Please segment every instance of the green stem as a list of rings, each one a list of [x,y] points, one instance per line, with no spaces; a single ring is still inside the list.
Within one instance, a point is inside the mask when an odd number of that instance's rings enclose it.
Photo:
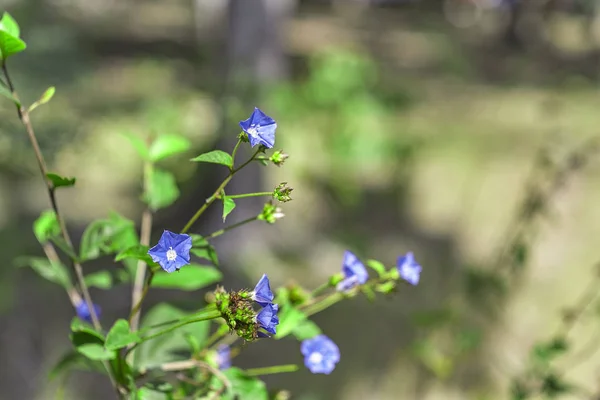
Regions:
[[[235,163],[235,158],[239,147],[242,142],[241,138],[240,140],[239,138],[232,152],[232,156],[233,164]],[[230,168],[231,171],[234,168]]]
[[[332,306],[343,299],[345,298],[344,294],[340,293],[335,293],[326,297],[321,301],[315,304],[309,306],[302,310],[307,316],[310,316],[318,313]]]
[[[229,174],[214,192],[190,219],[184,227],[180,233],[186,233],[206,210],[220,195],[226,186],[231,180],[235,174],[251,162],[254,158],[260,151],[260,147],[252,156],[251,158],[237,168],[232,168]],[[239,147],[240,140],[234,149],[234,152]]]
[[[239,227],[248,223],[258,220],[258,216],[255,216],[231,225],[216,231],[204,237],[204,239],[211,239],[219,236],[225,233],[226,232]]]
[[[255,193],[251,193],[232,195],[228,195],[226,196],[230,198],[233,199],[247,198],[251,197],[268,196],[272,196],[273,194],[273,192],[259,192]]]
[[[149,290],[152,281],[154,276],[154,272],[150,269],[149,272],[146,277],[147,277],[146,281],[141,294],[139,298],[139,300],[132,309],[129,318],[130,323],[134,318],[135,315],[139,313],[140,310],[144,300]]]
[[[315,297],[319,295],[331,287],[330,283],[328,282],[327,282],[323,284],[314,289],[311,293],[312,296]]]
[[[281,373],[296,372],[299,368],[299,366],[294,364],[286,364],[288,365],[270,366],[272,367],[254,368],[245,370],[246,375],[250,376],[254,376],[267,375]]]
[[[215,319],[221,317],[220,311],[216,310],[209,310],[202,314],[197,314],[193,316],[193,318],[188,319],[184,319],[179,322],[160,331],[142,338],[142,339],[138,344],[142,343],[163,335],[171,332],[179,328],[189,324],[208,320]]]

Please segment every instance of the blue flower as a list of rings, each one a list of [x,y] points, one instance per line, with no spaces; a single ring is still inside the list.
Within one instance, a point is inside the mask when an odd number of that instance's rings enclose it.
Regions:
[[[263,275],[256,285],[252,294],[252,299],[256,302],[263,307],[267,306],[269,304],[273,302],[274,296],[270,288],[269,280],[266,274]]]
[[[230,368],[231,366],[231,350],[229,346],[224,344],[221,344],[217,349],[217,360],[218,367],[220,370],[224,370]]]
[[[190,256],[189,252],[192,247],[192,238],[186,234],[178,234],[165,230],[162,235],[157,245],[151,248],[148,252],[154,262],[159,263],[164,270],[169,273],[179,270],[182,266],[189,264],[190,260]]]
[[[249,119],[239,122],[239,124],[242,129],[247,135],[251,146],[253,147],[258,144],[260,144],[268,148],[273,148],[275,141],[275,132],[278,124],[270,117],[265,114],[259,109],[255,107],[255,108]]]
[[[358,258],[358,257],[351,252],[346,250],[344,254],[344,258],[342,267],[342,271],[344,275],[344,279],[339,282],[336,289],[341,292],[345,292],[358,285],[366,283],[368,279],[368,272],[364,265]]]
[[[340,360],[340,352],[338,346],[329,338],[325,335],[321,334],[309,339],[304,340],[301,344],[301,352],[304,356],[304,365],[314,374],[329,374],[334,370],[336,365]]]
[[[76,306],[76,313],[78,317],[79,318],[84,321],[91,323],[93,322],[89,308],[85,300],[81,300]],[[99,319],[101,313],[101,309],[98,305],[94,304],[93,303],[93,307],[96,315]]]
[[[420,275],[422,268],[415,260],[412,252],[408,252],[407,254],[398,258],[397,262],[397,266],[399,273],[400,277],[406,281],[410,284],[414,286],[419,283]]]
[[[268,304],[256,315],[256,322],[258,323],[259,327],[263,329],[267,332],[271,334],[276,334],[276,327],[279,323],[279,319],[277,315],[278,309],[278,304]]]

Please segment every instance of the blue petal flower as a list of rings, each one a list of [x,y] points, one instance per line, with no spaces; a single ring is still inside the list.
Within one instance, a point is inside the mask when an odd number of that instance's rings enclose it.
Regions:
[[[151,248],[148,252],[154,262],[159,263],[164,270],[169,273],[179,270],[182,266],[189,264],[190,260],[190,256],[189,252],[192,247],[192,238],[186,234],[178,234],[165,230],[162,235],[157,245]]]
[[[79,318],[84,321],[91,323],[93,322],[89,308],[86,302],[87,301],[81,300],[76,306],[76,313],[78,317]],[[93,305],[93,306],[95,313],[98,318],[100,318],[101,313],[101,309],[98,305],[94,304]]]
[[[259,328],[263,329],[267,332],[271,334],[276,334],[276,327],[279,323],[279,319],[277,315],[278,309],[278,304],[268,304],[256,315],[256,321],[259,325]]]
[[[358,285],[366,283],[368,279],[368,272],[363,263],[358,259],[359,258],[347,249],[344,254],[344,258],[342,267],[342,271],[344,275],[344,279],[338,283],[336,289],[341,292],[347,291]]]
[[[269,279],[265,273],[258,282],[254,289],[252,293],[252,299],[256,302],[263,307],[267,306],[269,304],[273,302],[274,296],[270,288]]]
[[[408,252],[407,254],[398,258],[397,262],[397,266],[399,273],[400,277],[406,281],[410,284],[414,286],[419,283],[420,275],[422,268],[415,260],[412,252]]]
[[[247,135],[251,146],[253,147],[258,144],[261,144],[268,148],[273,148],[275,141],[275,132],[278,124],[270,117],[265,114],[259,109],[255,107],[255,108],[249,119],[239,122],[239,124],[242,129]]]
[[[336,365],[340,360],[340,352],[338,346],[329,338],[325,335],[321,334],[309,339],[304,340],[301,344],[301,352],[304,356],[304,365],[314,374],[329,374],[334,370]]]
[[[220,370],[224,370],[230,368],[231,366],[231,351],[229,346],[224,344],[221,344],[217,349],[217,361],[218,367]]]

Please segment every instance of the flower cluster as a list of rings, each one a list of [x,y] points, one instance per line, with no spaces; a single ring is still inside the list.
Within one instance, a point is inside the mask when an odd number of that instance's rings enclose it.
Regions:
[[[247,341],[252,341],[261,337],[269,337],[276,334],[276,327],[279,323],[279,319],[278,314],[279,308],[278,304],[273,304],[274,296],[270,288],[269,278],[264,274],[255,287],[253,291],[242,290],[237,292],[226,293],[222,288],[217,289],[215,296],[217,308],[218,309],[232,331]],[[252,300],[261,307],[260,311],[256,312],[251,304]]]

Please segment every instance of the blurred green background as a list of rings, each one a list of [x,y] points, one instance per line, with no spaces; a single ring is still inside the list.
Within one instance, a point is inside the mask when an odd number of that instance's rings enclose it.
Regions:
[[[314,319],[341,348],[342,359],[332,376],[311,375],[308,371],[266,378],[269,387],[290,389],[295,399],[510,399],[510,381],[524,372],[534,343],[548,339],[560,327],[562,311],[578,302],[588,284],[595,288],[600,228],[600,170],[592,146],[600,121],[600,20],[595,0],[330,0],[197,0],[193,1],[39,0],[0,0],[0,11],[9,11],[19,22],[28,51],[9,60],[13,80],[26,103],[34,101],[48,86],[57,86],[57,95],[32,117],[52,172],[79,178],[76,187],[60,193],[59,200],[73,233],[79,237],[89,222],[114,210],[137,221],[143,207],[139,199],[142,164],[122,134],[178,133],[195,143],[191,154],[163,165],[177,174],[182,199],[156,216],[153,242],[164,228],[179,228],[222,179],[219,168],[188,163],[186,158],[214,148],[230,150],[240,129],[236,124],[258,106],[278,121],[276,146],[291,154],[283,168],[252,167],[234,180],[232,192],[268,190],[285,180],[294,188],[293,201],[282,206],[287,217],[274,226],[247,226],[217,241],[228,287],[250,287],[265,271],[276,286],[292,281],[315,287],[339,270],[344,249],[352,249],[364,259],[376,258],[391,266],[399,255],[412,250],[424,268],[420,285],[372,303],[358,298],[335,306]],[[49,205],[28,140],[9,101],[0,105],[0,254],[0,399],[56,399],[57,383],[47,384],[46,373],[67,347],[72,307],[61,289],[38,278],[32,271],[16,268],[12,260],[23,254],[42,254],[31,230],[32,221]],[[573,359],[564,360],[563,371],[571,382],[584,385],[589,399],[599,389],[598,320],[596,299],[573,330]],[[302,362],[296,341],[263,341],[249,347],[233,362],[249,367]],[[67,381],[67,399],[105,399],[113,396],[107,381],[92,374],[75,374]],[[129,286],[109,292],[91,290],[108,321],[129,312]],[[193,307],[203,293],[153,292],[150,302],[171,301]],[[229,222],[245,219],[261,210],[261,200],[240,201]],[[194,231],[207,234],[222,225],[217,206]],[[113,266],[92,262],[89,271]]]

